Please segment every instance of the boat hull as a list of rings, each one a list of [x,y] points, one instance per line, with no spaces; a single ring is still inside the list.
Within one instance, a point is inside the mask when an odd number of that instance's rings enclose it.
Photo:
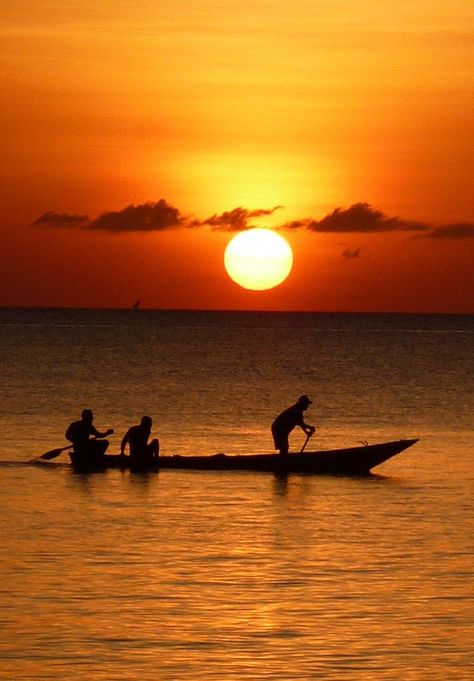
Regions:
[[[166,469],[228,471],[258,471],[282,474],[292,473],[315,474],[336,474],[361,475],[369,473],[372,469],[416,443],[418,439],[408,439],[341,449],[296,453],[283,456],[276,454],[264,454],[229,456],[224,454],[188,456],[162,456],[140,470],[155,471]],[[94,471],[112,468],[127,470],[137,469],[129,457],[120,455],[106,455],[98,464],[93,466]],[[87,472],[91,470],[91,466],[84,467],[72,462],[76,470]]]

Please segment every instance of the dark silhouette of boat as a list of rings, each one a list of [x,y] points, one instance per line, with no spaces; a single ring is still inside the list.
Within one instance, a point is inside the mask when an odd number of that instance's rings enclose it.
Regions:
[[[283,456],[276,454],[230,455],[221,454],[186,456],[182,455],[160,456],[148,465],[145,470],[156,471],[163,469],[178,469],[220,471],[258,471],[285,474],[289,473],[362,475],[367,474],[375,467],[415,444],[419,439],[401,440],[341,449],[294,453]],[[84,467],[75,463],[74,468],[82,472],[112,468],[134,470],[129,456],[115,455],[105,455],[97,465]]]

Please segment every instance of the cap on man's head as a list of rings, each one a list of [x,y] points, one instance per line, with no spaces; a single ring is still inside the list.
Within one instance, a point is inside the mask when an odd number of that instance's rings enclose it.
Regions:
[[[312,404],[312,402],[307,395],[303,395],[299,397],[298,401],[299,403]]]

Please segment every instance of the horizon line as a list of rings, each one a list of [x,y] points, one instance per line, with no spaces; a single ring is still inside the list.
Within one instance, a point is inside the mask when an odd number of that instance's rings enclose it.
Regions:
[[[378,310],[374,311],[368,310],[284,310],[241,309],[233,308],[202,308],[142,307],[136,308],[132,306],[109,307],[95,306],[66,306],[44,305],[0,305],[0,310],[49,310],[66,311],[129,312],[134,315],[150,312],[173,312],[196,313],[265,314],[273,315],[280,314],[309,315],[313,314],[338,315],[400,315],[451,316],[474,316],[474,312],[432,311],[416,311]]]

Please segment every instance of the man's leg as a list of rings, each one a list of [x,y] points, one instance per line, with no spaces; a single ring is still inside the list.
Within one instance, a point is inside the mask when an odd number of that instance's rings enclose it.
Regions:
[[[289,451],[289,447],[288,434],[279,432],[272,429],[273,436],[275,449],[279,451],[280,455],[287,455]]]
[[[159,454],[159,440],[157,439],[153,439],[147,446],[147,451],[148,457],[154,459],[158,458]]]

